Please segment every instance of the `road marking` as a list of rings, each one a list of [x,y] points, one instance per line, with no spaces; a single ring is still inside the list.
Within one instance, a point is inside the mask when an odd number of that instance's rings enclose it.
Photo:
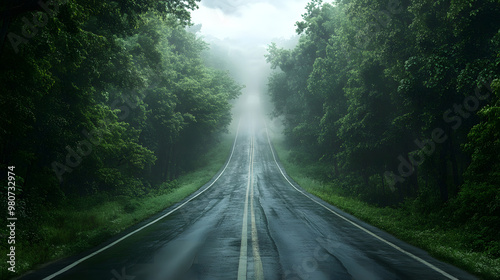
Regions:
[[[263,273],[263,268],[259,250],[259,244],[255,217],[254,208],[254,182],[253,165],[252,161],[251,174],[251,216],[252,234],[251,232],[252,239],[254,262],[254,271],[256,280],[264,280]],[[254,148],[254,137],[252,137],[252,151]]]
[[[252,248],[254,260],[254,276],[256,280],[263,280],[263,268],[259,250],[259,247],[257,231],[254,208],[254,174],[253,170],[254,156],[254,136],[252,135],[250,140],[249,157],[249,169],[248,173],[249,175],[247,183],[246,194],[244,209],[240,251],[239,265],[238,270],[238,280],[247,280],[248,246],[248,202],[250,197],[251,228]]]
[[[248,208],[249,192],[251,183],[253,160],[253,138],[252,136],[249,151],[249,168],[248,172],[249,176],[247,181],[246,194],[244,206],[242,229],[240,248],[240,253],[238,271],[238,280],[245,280],[247,275],[247,258],[248,252],[247,254],[248,246],[247,228],[248,222]]]
[[[239,132],[241,121],[241,117],[238,124],[235,138],[229,159],[223,169],[213,182],[207,187],[196,195],[191,198],[172,210],[151,222],[139,228],[115,241],[100,249],[78,260],[58,271],[42,279],[45,280],[49,280],[69,270],[88,259],[108,249],[117,244],[136,233],[156,223],[166,217],[170,215],[200,195],[213,186],[222,175],[225,171],[229,164],[233,156]]]
[[[267,138],[274,160],[280,172],[287,182],[296,190],[308,198],[315,203],[342,219],[365,232],[375,238],[383,242],[404,254],[410,257],[423,264],[446,277],[452,280],[460,280],[435,266],[417,256],[403,249],[391,242],[379,236],[367,229],[350,220],[333,210],[327,207],[321,203],[315,200],[309,196],[301,190],[294,186],[290,181],[285,175],[283,171],[280,167],[276,159],[271,143],[266,123],[264,122]]]

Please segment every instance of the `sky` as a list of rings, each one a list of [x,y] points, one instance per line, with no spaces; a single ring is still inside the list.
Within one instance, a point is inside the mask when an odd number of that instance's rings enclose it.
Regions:
[[[263,109],[270,112],[272,107],[266,93],[266,87],[271,70],[264,56],[267,52],[267,46],[274,42],[289,39],[296,35],[295,28],[295,22],[302,20],[301,15],[305,13],[305,7],[310,0],[200,0],[199,8],[191,13],[191,18],[194,25],[201,24],[201,32],[197,34],[212,46],[216,45],[227,51],[227,56],[232,62],[231,74],[236,81],[245,86],[243,94],[233,107],[233,114],[237,114],[244,108],[258,100]]]
[[[207,38],[216,38],[220,40],[224,40],[247,45],[264,47],[277,38],[289,38],[295,34],[295,22],[301,20],[301,14],[305,13],[305,8],[309,0],[202,0],[199,4],[199,9],[192,12],[192,21],[196,24],[202,24],[201,35]]]

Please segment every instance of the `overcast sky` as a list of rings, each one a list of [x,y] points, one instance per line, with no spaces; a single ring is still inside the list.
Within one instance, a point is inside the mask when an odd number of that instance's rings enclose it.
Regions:
[[[199,5],[199,9],[192,12],[192,21],[196,24],[202,24],[201,34],[207,38],[214,37],[220,40],[224,40],[248,44],[255,46],[264,46],[269,44],[274,38],[289,38],[295,34],[295,22],[301,20],[301,14],[305,13],[305,8],[309,0],[202,0]]]
[[[200,0],[199,9],[191,13],[193,23],[202,25],[200,35],[212,46],[222,46],[227,52],[227,56],[232,62],[231,74],[237,82],[245,86],[243,93],[233,111],[235,113],[245,106],[245,100],[253,100],[252,95],[258,94],[265,98],[264,88],[271,70],[264,56],[267,52],[267,46],[272,42],[276,42],[280,39],[288,39],[295,35],[295,23],[302,19],[301,15],[305,13],[305,7],[310,0]]]

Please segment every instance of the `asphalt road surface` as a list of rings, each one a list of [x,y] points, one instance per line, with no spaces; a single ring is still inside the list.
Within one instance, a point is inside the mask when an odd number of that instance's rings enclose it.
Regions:
[[[223,169],[206,185],[183,201],[99,247],[80,255],[48,265],[23,277],[22,279],[43,279],[142,280],[241,279],[309,279],[313,280],[332,279],[384,279],[477,279],[455,267],[431,258],[426,252],[411,246],[378,229],[364,223],[313,196],[306,193],[287,176],[272,148],[264,121],[248,113],[241,118],[231,155]]]

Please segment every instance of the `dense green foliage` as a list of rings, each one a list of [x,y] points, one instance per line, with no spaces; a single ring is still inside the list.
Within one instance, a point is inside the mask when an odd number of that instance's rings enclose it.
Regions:
[[[214,175],[225,163],[231,150],[234,139],[234,134],[224,134],[219,143],[215,143],[205,154],[199,156],[193,170],[182,175],[174,181],[164,183],[163,186],[143,196],[135,196],[115,195],[104,192],[89,196],[72,197],[70,204],[45,210],[46,214],[37,234],[42,242],[31,243],[17,242],[16,247],[16,254],[18,258],[16,264],[16,273],[21,275],[25,272],[36,267],[36,265],[77,254],[83,250],[97,246],[130,227],[146,219],[154,219],[162,214],[163,210],[181,201],[212,179]],[[14,273],[4,273],[9,265],[5,262],[0,264],[0,279],[12,279]],[[191,212],[183,207],[180,211],[181,215],[186,216]],[[0,248],[1,254],[7,254],[4,249]]]
[[[40,242],[38,232],[45,210],[70,202],[69,198],[104,193],[111,195],[141,196],[153,192],[165,182],[169,182],[193,168],[198,158],[231,122],[230,102],[240,94],[241,86],[235,83],[228,74],[205,66],[201,57],[202,52],[208,48],[207,44],[185,29],[190,20],[189,10],[196,8],[196,0],[162,1],[88,1],[71,0],[58,2],[47,1],[45,9],[17,6],[13,1],[2,4],[2,32],[8,27],[0,58],[0,162],[6,176],[7,166],[15,166],[17,203],[16,212],[21,224],[18,239],[30,243]],[[1,194],[6,194],[7,183],[3,185]]]
[[[424,250],[434,257],[461,268],[485,280],[497,280],[500,275],[500,259],[487,252],[470,250],[470,245],[477,237],[477,233],[473,230],[465,230],[461,227],[454,227],[440,221],[439,213],[432,218],[427,215],[418,214],[410,207],[383,207],[362,201],[355,197],[346,196],[333,182],[317,180],[324,169],[323,162],[310,163],[306,165],[293,159],[294,151],[288,148],[283,137],[279,136],[273,138],[273,143],[278,156],[288,175],[303,188],[308,192],[370,224],[389,233],[406,242]]]
[[[308,6],[302,21],[297,23],[297,33],[302,35],[295,49],[282,49],[273,44],[268,49],[267,60],[275,71],[269,79],[269,91],[276,108],[275,115],[283,119],[288,145],[294,149],[296,161],[320,162],[324,169],[319,175],[344,193],[381,206],[397,206],[403,204],[416,214],[421,214],[449,226],[465,228],[477,234],[469,244],[471,250],[485,251],[497,257],[500,250],[497,227],[500,223],[499,135],[500,131],[499,99],[500,25],[500,2],[491,0],[469,1],[449,1],[345,0],[330,4],[314,0]]]

